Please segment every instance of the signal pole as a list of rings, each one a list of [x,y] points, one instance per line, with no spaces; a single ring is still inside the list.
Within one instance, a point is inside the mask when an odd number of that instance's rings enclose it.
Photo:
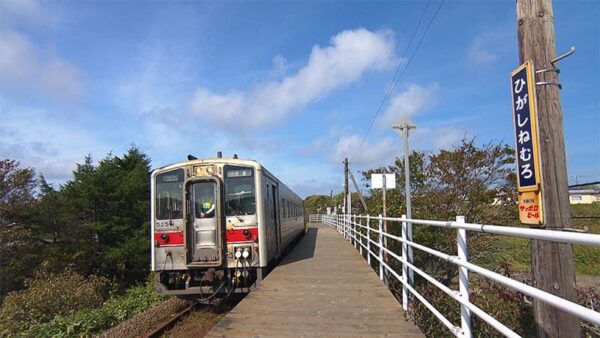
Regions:
[[[542,227],[552,230],[559,230],[570,227],[571,222],[562,115],[560,96],[560,89],[558,85],[558,73],[551,62],[556,56],[556,52],[552,0],[516,0],[519,54],[521,63],[531,59],[536,70],[549,69],[541,74],[535,74],[536,82],[545,82],[545,85],[536,85],[541,174],[545,219]],[[576,301],[574,255],[572,245],[531,239],[532,253],[532,269],[535,286],[545,291],[572,301]],[[580,337],[579,320],[574,316],[545,304],[535,299],[533,305],[538,337]]]

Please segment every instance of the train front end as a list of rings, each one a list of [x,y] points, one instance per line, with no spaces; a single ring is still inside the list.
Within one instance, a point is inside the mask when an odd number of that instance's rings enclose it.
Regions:
[[[151,189],[152,199],[152,224],[151,265],[156,277],[156,289],[158,293],[205,301],[222,297],[249,287],[256,281],[256,270],[259,265],[259,235],[256,190],[257,182],[257,169],[249,164],[217,159],[191,161],[159,169],[153,172]]]

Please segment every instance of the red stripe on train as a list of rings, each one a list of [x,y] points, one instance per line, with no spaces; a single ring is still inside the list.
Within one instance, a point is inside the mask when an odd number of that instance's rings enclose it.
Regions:
[[[184,234],[182,230],[177,232],[170,232],[154,233],[155,246],[167,246],[184,245]]]
[[[245,229],[226,229],[226,242],[239,242],[258,241],[258,228],[247,228]]]

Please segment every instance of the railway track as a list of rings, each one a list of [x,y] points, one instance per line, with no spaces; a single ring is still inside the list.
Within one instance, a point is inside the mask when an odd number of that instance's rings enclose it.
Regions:
[[[154,329],[150,332],[144,335],[145,338],[151,338],[160,337],[164,333],[172,328],[179,322],[185,319],[191,312],[197,308],[200,304],[199,302],[195,302],[169,319],[160,324],[157,328]]]

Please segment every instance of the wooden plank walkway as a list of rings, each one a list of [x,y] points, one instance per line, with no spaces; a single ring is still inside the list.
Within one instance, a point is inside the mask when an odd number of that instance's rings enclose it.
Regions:
[[[401,306],[357,251],[333,229],[323,225],[312,225],[305,236],[285,259],[243,300],[223,319],[219,322],[207,336],[212,337],[280,337],[284,336],[363,337],[367,336],[380,337],[425,337],[415,325],[404,319]]]

